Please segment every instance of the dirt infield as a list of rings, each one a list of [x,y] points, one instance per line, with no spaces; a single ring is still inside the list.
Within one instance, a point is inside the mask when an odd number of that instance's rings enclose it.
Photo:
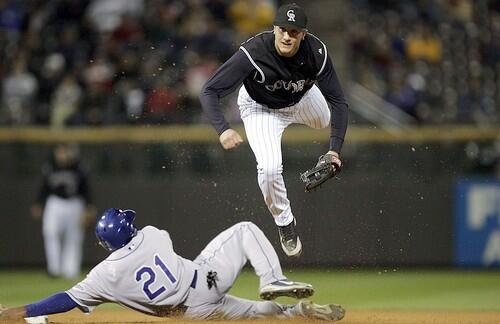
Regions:
[[[346,317],[338,323],[347,324],[496,324],[500,323],[500,312],[423,312],[385,311],[347,311]],[[187,323],[199,323],[199,321],[190,321],[178,318],[157,318],[126,310],[105,310],[97,310],[90,315],[85,315],[77,311],[73,311],[66,314],[50,316],[49,319],[50,323],[88,323],[102,324],[121,323]],[[300,318],[283,320],[267,318],[259,320],[221,321],[210,321],[210,323],[271,323],[289,324],[304,323],[326,323],[323,321],[314,321],[307,319]]]

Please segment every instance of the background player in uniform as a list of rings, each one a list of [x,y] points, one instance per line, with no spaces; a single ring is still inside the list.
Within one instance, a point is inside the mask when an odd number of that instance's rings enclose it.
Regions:
[[[92,270],[85,279],[67,291],[56,294],[41,301],[20,307],[3,310],[0,314],[0,319],[20,319],[24,317],[34,317],[69,311],[76,307],[87,313],[102,303],[114,302],[146,314],[159,316],[182,315],[189,318],[198,319],[223,318],[227,319],[250,318],[268,316],[283,316],[287,317],[300,316],[330,320],[340,320],[344,315],[344,310],[338,305],[316,305],[304,299],[295,305],[282,305],[272,301],[252,301],[231,296],[227,294],[244,265],[249,261],[260,279],[260,296],[265,299],[273,299],[279,296],[287,296],[299,298],[311,296],[314,291],[310,284],[290,281],[283,275],[277,255],[272,246],[259,228],[251,222],[241,222],[225,230],[212,240],[193,262],[175,254],[168,232],[149,225],[138,231],[134,224],[135,212],[131,210],[121,210],[110,208],[103,213],[96,226],[96,235],[101,245],[112,253]]]
[[[299,256],[303,247],[295,228],[295,219],[292,213],[282,174],[282,163],[281,140],[284,129],[292,123],[304,124],[314,128],[323,128],[331,124],[330,146],[327,155],[338,168],[341,164],[339,155],[346,131],[348,115],[346,102],[325,44],[315,36],[307,32],[307,18],[302,8],[294,4],[286,4],[278,9],[274,23],[274,30],[261,33],[243,43],[237,52],[218,69],[205,85],[200,96],[202,106],[219,135],[219,140],[224,149],[234,149],[242,143],[242,138],[226,121],[219,107],[219,99],[232,92],[243,83],[239,91],[238,104],[248,140],[257,160],[258,182],[266,204],[278,227],[282,247],[287,256]]]
[[[80,272],[83,244],[84,228],[95,216],[95,210],[90,203],[89,186],[88,179],[79,162],[79,148],[74,144],[63,143],[56,146],[51,157],[49,164],[44,167],[41,186],[38,196],[37,203],[33,205],[31,210],[33,217],[37,219],[42,218],[43,233],[48,274],[52,276],[62,276],[66,278],[76,278]]]

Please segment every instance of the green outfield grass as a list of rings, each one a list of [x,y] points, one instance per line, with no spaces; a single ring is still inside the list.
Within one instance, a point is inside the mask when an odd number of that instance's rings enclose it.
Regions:
[[[312,299],[317,302],[322,303],[332,302],[341,304],[350,309],[411,310],[482,310],[500,311],[500,271],[481,272],[477,271],[431,271],[427,270],[411,271],[377,270],[355,271],[296,270],[286,271],[286,275],[293,280],[308,282],[312,283],[316,289],[316,294]],[[75,282],[58,279],[50,279],[41,271],[0,271],[0,304],[10,306],[28,303],[72,286]],[[233,295],[253,299],[258,299],[257,291],[258,283],[257,277],[251,271],[244,271],[231,291]],[[291,300],[284,298],[279,301],[286,303]]]

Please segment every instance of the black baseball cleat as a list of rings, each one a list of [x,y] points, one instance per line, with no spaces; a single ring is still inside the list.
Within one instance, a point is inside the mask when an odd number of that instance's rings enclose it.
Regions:
[[[280,280],[269,284],[265,286],[260,289],[260,298],[266,300],[272,300],[278,297],[285,296],[299,299],[311,297],[314,293],[314,289],[312,285],[307,283],[288,281],[290,280]]]
[[[286,255],[292,257],[297,257],[301,255],[302,249],[302,245],[295,228],[296,224],[295,218],[291,223],[285,226],[278,226],[278,230],[281,244],[282,248]]]
[[[339,305],[333,304],[321,305],[315,304],[308,300],[302,300],[296,305],[301,315],[308,318],[318,319],[330,321],[338,321],[345,317],[345,310]]]

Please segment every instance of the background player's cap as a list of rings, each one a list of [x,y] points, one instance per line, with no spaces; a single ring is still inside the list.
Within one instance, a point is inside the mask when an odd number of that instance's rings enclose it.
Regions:
[[[274,24],[275,26],[296,28],[300,30],[307,30],[307,17],[304,11],[301,7],[294,3],[288,4],[283,5],[279,8],[275,17]]]

